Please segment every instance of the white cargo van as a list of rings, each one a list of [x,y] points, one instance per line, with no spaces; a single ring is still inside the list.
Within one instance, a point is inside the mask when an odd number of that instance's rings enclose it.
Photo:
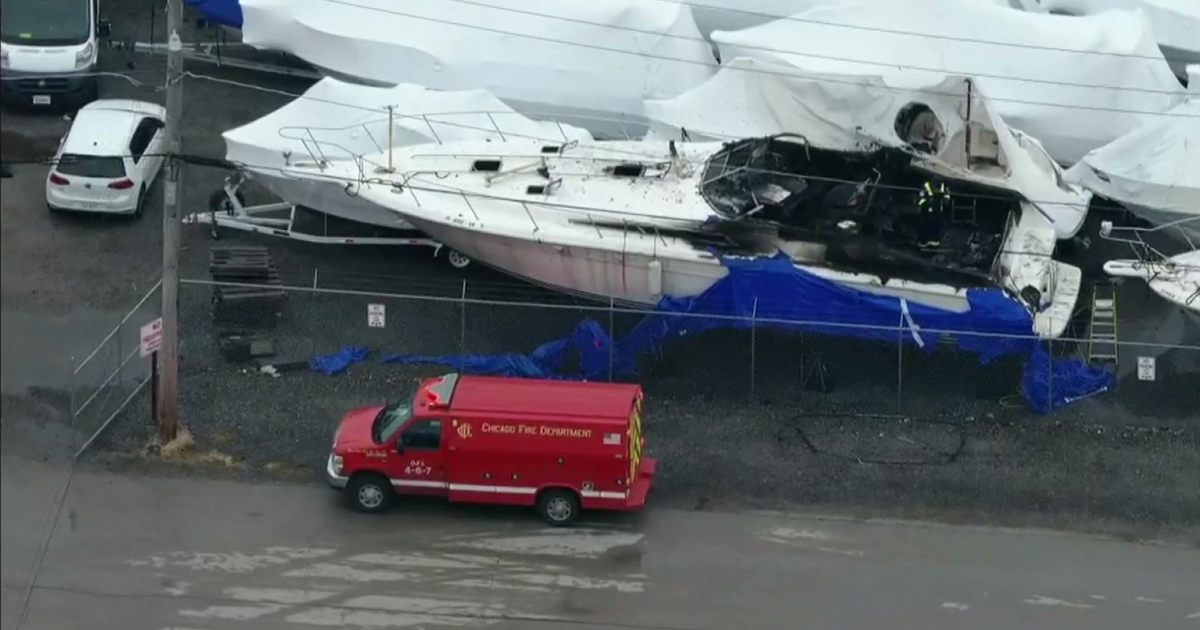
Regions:
[[[99,0],[0,0],[0,87],[0,98],[7,103],[40,106],[78,107],[98,98],[98,79],[96,72],[99,39],[108,36],[109,26],[99,20]]]

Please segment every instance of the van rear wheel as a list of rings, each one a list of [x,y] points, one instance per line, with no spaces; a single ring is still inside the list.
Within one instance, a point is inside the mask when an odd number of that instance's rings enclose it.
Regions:
[[[574,524],[578,518],[581,510],[580,500],[577,494],[571,491],[563,489],[549,489],[541,493],[538,498],[536,507],[539,515],[547,524],[557,527],[568,526]]]
[[[394,498],[393,490],[389,481],[381,475],[372,473],[358,475],[353,478],[347,488],[349,501],[355,510],[366,513],[381,513],[389,508]]]

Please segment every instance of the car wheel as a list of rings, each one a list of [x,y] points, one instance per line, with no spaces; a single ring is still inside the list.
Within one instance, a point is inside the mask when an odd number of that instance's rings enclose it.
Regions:
[[[579,497],[575,492],[563,489],[550,489],[541,493],[538,497],[536,508],[540,517],[549,525],[559,527],[572,525],[578,519],[581,508]]]
[[[388,480],[381,475],[373,473],[365,473],[354,477],[347,487],[348,497],[355,510],[366,513],[380,513],[386,511],[394,498],[394,492]]]
[[[144,185],[140,189],[132,217],[136,219],[143,216],[145,210],[146,198],[146,189]]]

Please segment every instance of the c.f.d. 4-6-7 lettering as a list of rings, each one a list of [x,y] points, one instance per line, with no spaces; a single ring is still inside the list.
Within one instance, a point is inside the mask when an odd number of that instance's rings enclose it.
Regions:
[[[417,461],[413,461],[406,466],[403,472],[407,475],[422,476],[426,476],[432,473],[432,468],[423,462]]]

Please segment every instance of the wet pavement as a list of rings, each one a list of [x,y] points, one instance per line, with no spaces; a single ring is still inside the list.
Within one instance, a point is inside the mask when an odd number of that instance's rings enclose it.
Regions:
[[[127,478],[87,472],[73,482],[31,597],[25,630],[102,627],[190,630],[263,630],[456,627],[616,629],[783,629],[897,630],[938,628],[1087,630],[1200,627],[1200,551],[1044,533],[811,519],[766,513],[730,515],[653,510],[636,518],[606,517],[574,530],[544,530],[525,511],[480,509],[432,504],[407,505],[380,518],[349,513],[325,488],[251,485],[212,481]]]

